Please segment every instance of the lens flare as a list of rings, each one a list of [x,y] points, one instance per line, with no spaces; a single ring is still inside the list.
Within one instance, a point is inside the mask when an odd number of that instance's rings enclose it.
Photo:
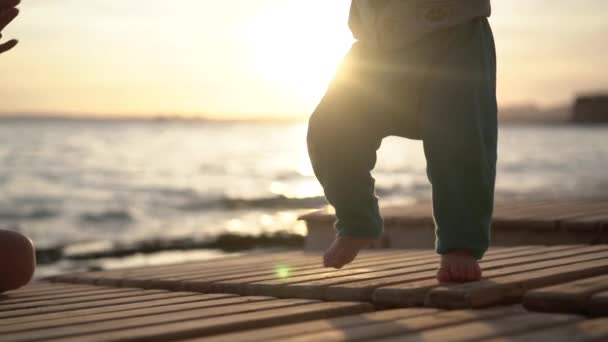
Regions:
[[[289,266],[283,265],[277,265],[279,266],[275,266],[274,273],[275,271],[275,276],[279,279],[284,279],[289,277],[292,270]]]

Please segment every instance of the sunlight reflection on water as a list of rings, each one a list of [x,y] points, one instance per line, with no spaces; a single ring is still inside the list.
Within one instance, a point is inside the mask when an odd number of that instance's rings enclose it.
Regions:
[[[3,167],[0,171],[0,226],[18,227],[43,246],[74,241],[136,241],[141,239],[190,237],[203,239],[225,231],[253,234],[286,230],[299,233],[305,232],[303,225],[296,220],[300,213],[326,205],[322,190],[312,174],[306,150],[306,123],[257,123],[127,122],[44,121],[4,121],[0,127],[0,157]],[[500,132],[500,158],[498,169],[497,194],[499,198],[526,198],[600,197],[608,194],[608,175],[602,171],[608,169],[608,146],[605,142],[608,127],[545,126],[504,126]],[[420,142],[388,137],[378,153],[378,164],[373,173],[377,180],[378,194],[384,203],[430,198],[430,188],[425,171],[426,163]]]

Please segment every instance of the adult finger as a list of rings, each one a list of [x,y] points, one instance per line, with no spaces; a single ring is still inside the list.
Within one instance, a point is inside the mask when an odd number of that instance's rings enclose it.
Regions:
[[[10,8],[12,9],[5,10],[0,13],[0,31],[2,31],[10,22],[16,18],[19,13],[19,10],[15,8]]]
[[[2,44],[0,44],[0,54],[1,54],[11,49],[17,45],[18,41],[14,39]]]
[[[0,10],[8,9],[9,8],[15,7],[20,4],[20,0],[0,0]]]

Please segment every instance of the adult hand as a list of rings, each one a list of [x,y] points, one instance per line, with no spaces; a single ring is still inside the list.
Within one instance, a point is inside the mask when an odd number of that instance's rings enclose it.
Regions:
[[[19,11],[16,7],[20,2],[20,0],[0,0],[0,40],[2,37],[1,31],[13,20],[17,17]],[[18,40],[13,39],[1,44],[0,45],[0,54],[5,52],[11,49],[18,44]]]
[[[32,278],[35,271],[36,261],[35,249],[31,240],[18,232],[5,230],[0,230],[0,294],[6,291],[14,290],[26,285]]]

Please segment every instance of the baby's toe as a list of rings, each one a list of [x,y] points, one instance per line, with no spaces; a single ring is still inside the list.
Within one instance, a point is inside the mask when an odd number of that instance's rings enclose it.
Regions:
[[[331,249],[327,251],[326,252],[323,257],[323,263],[324,267],[333,267],[336,261],[335,258],[335,252]]]
[[[345,249],[341,249],[338,254],[337,252],[336,259],[336,268],[341,268],[343,267],[354,260],[354,256],[352,256],[352,252]]]
[[[480,267],[478,266],[480,265],[475,265],[473,268],[472,275],[472,279],[473,281],[477,281],[481,279],[482,275],[482,272]]]
[[[451,282],[451,279],[449,271],[444,267],[440,267],[437,271],[437,279],[440,283],[444,283]]]
[[[466,278],[465,273],[465,269],[462,264],[457,263],[453,263],[455,264],[450,265],[450,273],[452,280],[458,282],[462,282]]]
[[[472,281],[476,280],[475,272],[475,268],[472,266],[468,266],[470,267],[467,267],[465,275],[465,281]]]
[[[324,259],[324,266],[327,267],[340,268],[345,264],[343,264],[341,255],[342,253],[341,248],[334,246],[335,247],[329,249],[325,254]]]

